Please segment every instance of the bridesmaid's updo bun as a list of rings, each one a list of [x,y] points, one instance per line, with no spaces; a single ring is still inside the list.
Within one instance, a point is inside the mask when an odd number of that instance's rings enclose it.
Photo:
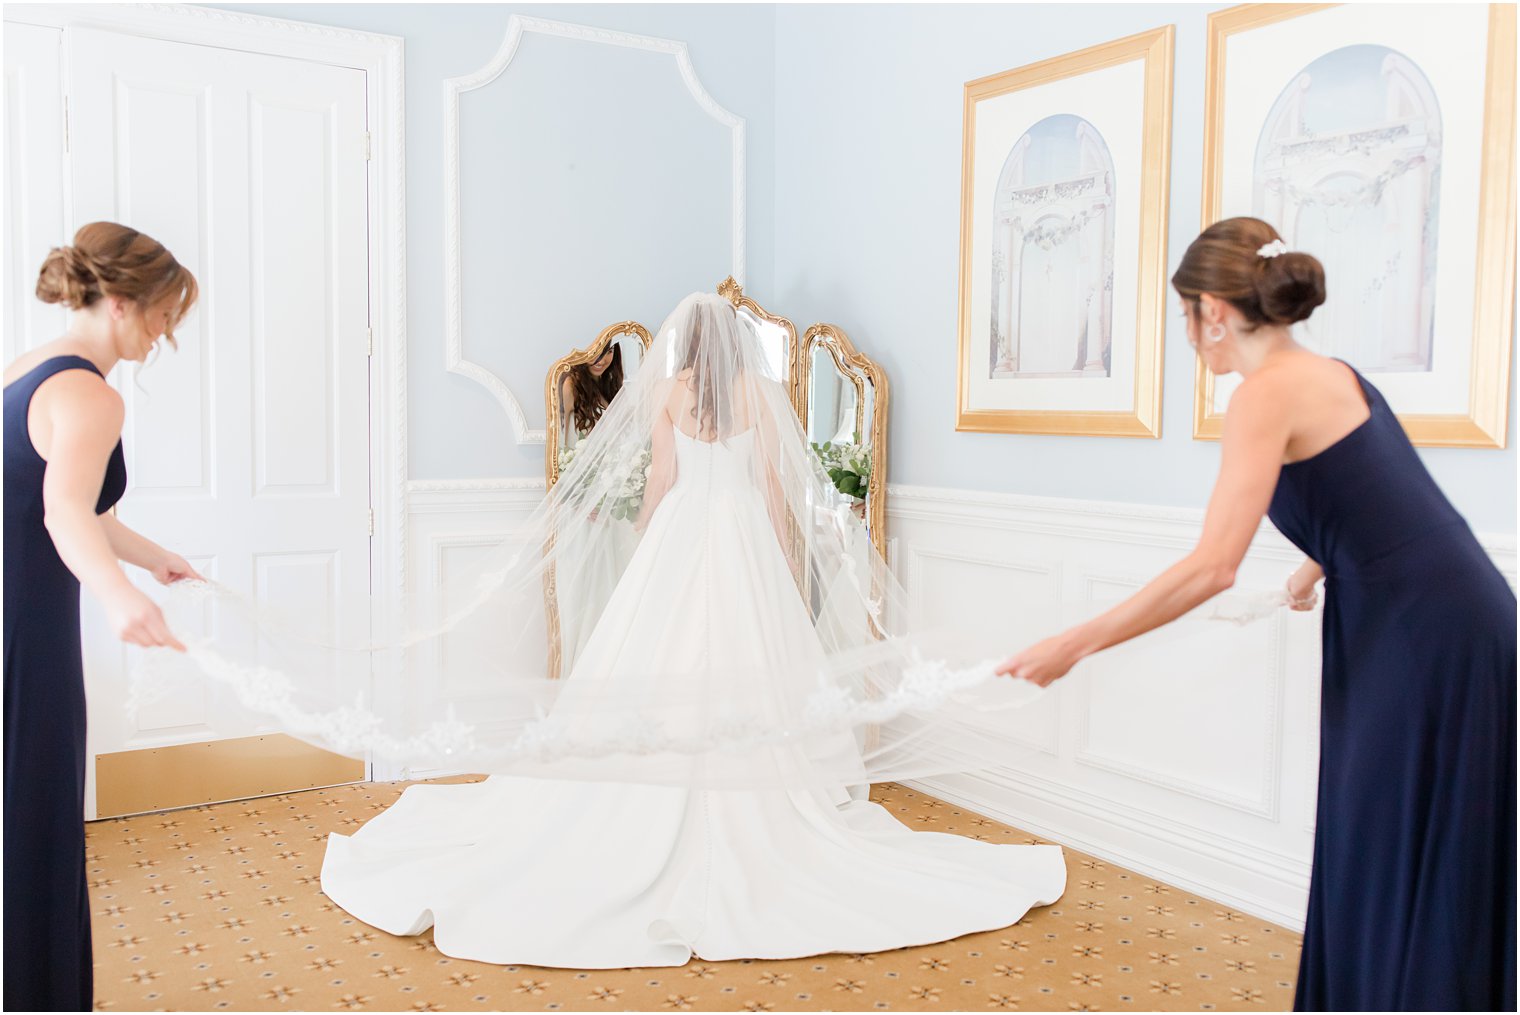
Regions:
[[[1237,217],[1219,221],[1202,232],[1188,248],[1171,282],[1181,297],[1196,302],[1204,292],[1230,302],[1253,327],[1264,325],[1287,326],[1306,319],[1326,300],[1325,272],[1318,259],[1307,253],[1283,250],[1270,257],[1260,251],[1282,245],[1281,237],[1269,223],[1252,217]]]
[[[173,327],[182,320],[198,297],[198,286],[193,274],[183,267],[163,245],[147,235],[117,223],[95,221],[78,229],[71,246],[53,248],[44,260],[36,286],[36,295],[42,302],[63,304],[75,310],[88,308],[107,295],[130,301],[145,309],[170,296],[177,296],[179,305],[171,316],[164,336],[174,343]]]
[[[36,295],[45,303],[61,303],[73,309],[80,309],[91,305],[102,296],[98,278],[85,254],[73,246],[52,248],[44,262],[37,282]]]

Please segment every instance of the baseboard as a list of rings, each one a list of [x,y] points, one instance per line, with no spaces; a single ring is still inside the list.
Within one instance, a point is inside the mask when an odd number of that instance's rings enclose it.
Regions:
[[[1258,850],[1247,843],[1232,842],[1225,848],[1162,829],[1152,822],[1087,804],[1078,804],[1070,793],[1041,802],[1028,793],[1020,806],[1020,790],[1010,789],[1001,779],[965,775],[955,779],[926,779],[904,783],[917,790],[1062,845],[1124,867],[1234,909],[1301,931],[1307,902],[1308,865]],[[1247,890],[1241,882],[1263,883],[1267,892]],[[1209,870],[1231,870],[1235,877],[1209,877]],[[975,782],[984,780],[997,790],[977,792]],[[1284,899],[1302,898],[1300,905],[1285,904]],[[1120,840],[1125,834],[1134,838],[1129,844]]]

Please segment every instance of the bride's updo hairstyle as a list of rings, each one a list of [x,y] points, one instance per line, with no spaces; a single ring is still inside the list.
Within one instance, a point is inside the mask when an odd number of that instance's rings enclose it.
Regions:
[[[1275,227],[1254,217],[1236,217],[1219,221],[1205,229],[1190,245],[1171,281],[1179,295],[1195,304],[1205,292],[1227,301],[1249,322],[1251,331],[1263,325],[1287,326],[1308,318],[1326,299],[1324,268],[1318,259],[1307,253],[1286,250]]]
[[[51,249],[42,265],[36,286],[36,296],[45,303],[60,303],[76,310],[88,308],[107,295],[131,301],[144,310],[175,294],[180,302],[166,324],[165,337],[175,345],[174,328],[184,318],[198,298],[198,285],[192,273],[180,264],[162,244],[137,230],[113,222],[94,222],[79,228],[71,245]]]

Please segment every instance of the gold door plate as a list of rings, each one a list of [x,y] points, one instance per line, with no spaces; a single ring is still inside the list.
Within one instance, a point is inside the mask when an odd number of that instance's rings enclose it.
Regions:
[[[365,761],[328,752],[281,733],[110,753],[96,757],[97,815],[103,818],[256,797],[363,781],[367,774]]]

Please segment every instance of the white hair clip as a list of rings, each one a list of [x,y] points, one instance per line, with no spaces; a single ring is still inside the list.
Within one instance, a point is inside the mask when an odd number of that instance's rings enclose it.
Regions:
[[[1276,239],[1258,248],[1257,255],[1260,257],[1269,259],[1288,252],[1288,248],[1282,239]]]

